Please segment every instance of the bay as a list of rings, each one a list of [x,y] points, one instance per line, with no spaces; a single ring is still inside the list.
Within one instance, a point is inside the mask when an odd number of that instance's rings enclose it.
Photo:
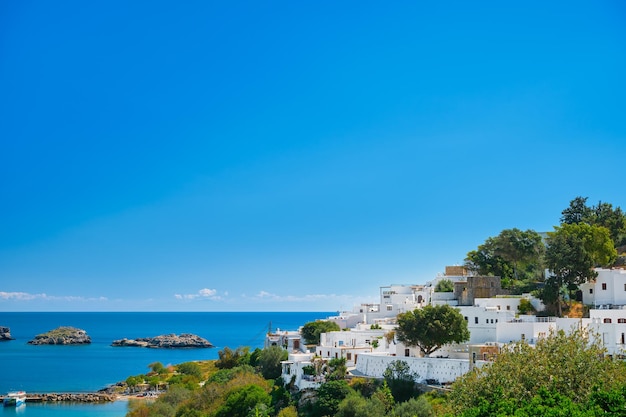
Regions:
[[[11,390],[23,390],[27,392],[91,392],[123,380],[129,376],[148,373],[150,363],[159,362],[165,365],[197,360],[218,359],[218,351],[227,346],[233,348],[240,346],[263,347],[265,335],[269,329],[295,330],[307,322],[326,317],[335,313],[327,312],[206,312],[94,313],[34,313],[0,312],[0,326],[10,327],[14,340],[0,343],[0,392],[5,393]],[[171,333],[193,333],[210,341],[216,347],[205,349],[154,349],[110,346],[114,339],[148,337]],[[104,405],[28,405],[16,413],[30,417],[62,415],[81,416],[124,416],[127,406],[122,402]],[[92,344],[77,346],[40,345],[36,346],[27,344],[37,335],[60,326],[71,326],[84,329],[92,340]],[[17,410],[3,410],[2,416],[9,415]]]

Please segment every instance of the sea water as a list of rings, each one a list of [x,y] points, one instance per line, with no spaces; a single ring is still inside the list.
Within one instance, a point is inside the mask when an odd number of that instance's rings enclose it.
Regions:
[[[262,347],[268,329],[295,330],[307,322],[334,314],[329,312],[277,312],[251,312],[126,313],[16,313],[0,312],[0,326],[9,327],[15,340],[0,343],[0,393],[16,390],[31,392],[92,392],[124,380],[129,376],[149,373],[149,365],[157,361],[165,365],[197,360],[217,359],[219,350],[227,346],[233,349],[240,346]],[[95,416],[120,417],[125,415],[128,406],[124,401],[101,405],[87,404],[29,404],[16,410],[9,408],[2,409],[1,416],[16,415],[31,417],[72,416]],[[205,349],[154,349],[131,347],[111,347],[113,339],[151,337],[171,333],[193,333],[210,341],[216,347]],[[51,345],[30,345],[26,342],[39,335],[60,326],[71,326],[85,330],[92,340],[92,344],[71,346]]]

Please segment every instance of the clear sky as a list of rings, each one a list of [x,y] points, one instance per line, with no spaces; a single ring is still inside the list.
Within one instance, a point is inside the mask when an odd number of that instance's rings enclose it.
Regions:
[[[426,283],[449,265],[462,264],[467,252],[507,227],[549,232],[571,200],[580,195],[626,208],[626,4],[622,1],[493,1],[477,2],[283,1],[73,1],[12,0],[0,2],[0,311],[334,311],[377,300],[380,285]]]

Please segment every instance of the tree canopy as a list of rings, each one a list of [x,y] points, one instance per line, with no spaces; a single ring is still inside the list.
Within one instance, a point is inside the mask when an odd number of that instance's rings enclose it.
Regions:
[[[584,223],[565,223],[548,234],[546,254],[546,265],[551,273],[546,279],[544,289],[541,294],[544,302],[548,304],[556,303],[559,317],[561,313],[561,293],[564,289],[573,290],[580,285],[598,276],[593,267],[608,265],[614,261],[617,255],[613,242],[610,237],[608,229],[600,226],[591,225]]]
[[[613,208],[612,204],[599,201],[596,206],[588,206],[587,203],[588,198],[579,196],[572,200],[567,208],[562,211],[561,224],[577,224],[584,223],[590,225],[606,227],[615,246],[626,245],[626,214],[622,211],[620,207]]]
[[[320,334],[333,331],[339,331],[340,328],[337,323],[329,321],[320,320],[316,321],[307,323],[302,327],[301,334],[307,344],[319,344],[320,340]]]
[[[398,327],[396,331],[397,339],[409,346],[418,346],[426,357],[444,345],[450,343],[460,343],[469,340],[470,334],[465,320],[458,310],[447,305],[440,305],[436,306],[428,305],[427,306],[407,312],[398,315]]]
[[[616,361],[604,355],[605,351],[597,335],[591,334],[579,327],[569,332],[557,331],[538,341],[534,347],[522,341],[511,344],[505,347],[492,363],[475,369],[458,379],[453,385],[449,398],[455,415],[478,417],[496,415],[532,416],[547,415],[622,415],[620,414],[554,414],[561,406],[568,409],[585,409],[592,401],[597,407],[602,397],[615,390],[620,392],[626,381],[626,364],[621,361]],[[598,397],[598,389],[605,390],[603,394]],[[623,413],[624,398],[622,393],[621,404]],[[534,403],[535,412],[527,406]],[[544,410],[542,414],[536,410]]]
[[[515,228],[502,230],[498,236],[489,238],[475,250],[468,252],[465,261],[465,266],[471,271],[480,275],[501,276],[503,287],[520,291],[529,289],[527,283],[536,281],[541,276],[544,251],[544,247],[541,236],[533,230],[529,229],[525,231]]]

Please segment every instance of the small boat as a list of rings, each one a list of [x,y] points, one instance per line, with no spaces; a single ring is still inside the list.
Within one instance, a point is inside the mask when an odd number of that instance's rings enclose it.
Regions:
[[[26,401],[26,393],[23,391],[13,391],[8,393],[4,398],[3,403],[4,407],[18,407],[24,405]]]

